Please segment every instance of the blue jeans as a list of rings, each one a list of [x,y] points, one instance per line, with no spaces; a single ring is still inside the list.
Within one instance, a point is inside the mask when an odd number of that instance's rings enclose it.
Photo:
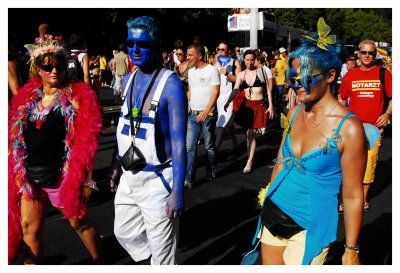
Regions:
[[[283,99],[284,89],[285,89],[285,85],[276,85],[278,93],[277,91],[277,99],[278,103],[282,103]]]
[[[190,114],[188,117],[188,122],[186,143],[187,151],[187,167],[185,181],[191,183],[195,173],[196,167],[196,161],[197,145],[199,138],[201,132],[202,132],[205,144],[205,148],[207,152],[209,162],[211,167],[211,171],[215,174],[216,170],[215,149],[214,141],[215,137],[215,126],[216,122],[215,117],[208,116],[205,121],[201,123],[196,123],[197,115]]]

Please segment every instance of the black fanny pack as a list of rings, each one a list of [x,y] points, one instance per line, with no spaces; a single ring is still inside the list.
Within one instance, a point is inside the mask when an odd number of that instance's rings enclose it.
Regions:
[[[290,237],[305,229],[300,226],[288,215],[284,212],[269,198],[267,198],[264,203],[262,210],[262,220],[263,224],[269,231],[272,235],[281,237],[287,239],[292,238]]]
[[[40,187],[44,187],[49,186],[54,183],[57,182],[61,175],[62,169],[62,167],[58,166],[36,166],[32,167],[26,167],[27,176],[29,184],[35,185]]]

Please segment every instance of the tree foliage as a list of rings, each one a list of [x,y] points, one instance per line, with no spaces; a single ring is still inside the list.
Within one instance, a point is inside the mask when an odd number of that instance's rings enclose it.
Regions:
[[[362,40],[367,39],[371,39],[375,41],[383,41],[392,43],[392,26],[391,28],[392,14],[391,9],[365,9],[343,8],[308,9],[296,8],[286,9],[276,9],[275,14],[276,12],[277,23],[290,27],[307,30],[308,31],[316,31],[316,24],[319,17],[324,17],[326,22],[332,28],[332,32],[335,34],[347,44],[357,44]]]

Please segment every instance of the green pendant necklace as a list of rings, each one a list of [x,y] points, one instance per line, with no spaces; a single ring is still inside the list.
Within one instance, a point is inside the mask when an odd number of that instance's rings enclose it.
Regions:
[[[139,112],[138,103],[141,96],[142,91],[140,91],[140,92],[136,90],[136,82],[136,77],[135,77],[133,85],[134,85],[134,88],[136,91],[135,98],[135,103],[131,111],[132,117],[136,118],[139,116]],[[145,88],[140,89],[142,90],[146,90],[148,88],[151,81],[155,73],[155,71],[154,71],[151,76],[149,81],[146,84]],[[139,73],[139,72],[140,71],[136,72]]]
[[[137,118],[138,116],[139,111],[137,107],[136,108],[136,103],[135,105],[132,109],[132,117]]]

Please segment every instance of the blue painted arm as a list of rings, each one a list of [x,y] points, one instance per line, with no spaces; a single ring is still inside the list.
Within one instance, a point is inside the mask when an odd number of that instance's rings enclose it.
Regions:
[[[159,116],[160,120],[168,120],[169,127],[165,129],[169,130],[169,134],[164,134],[166,141],[171,141],[172,164],[173,172],[173,184],[172,191],[167,201],[166,212],[170,218],[174,218],[178,216],[183,212],[184,206],[184,183],[186,168],[186,141],[187,119],[187,98],[181,80],[174,74],[169,77],[162,97],[160,100],[160,107]],[[168,115],[167,119],[162,115]]]

